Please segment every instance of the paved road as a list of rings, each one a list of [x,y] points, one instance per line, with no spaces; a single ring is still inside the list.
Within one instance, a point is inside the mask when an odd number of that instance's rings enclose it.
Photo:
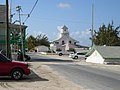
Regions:
[[[45,57],[44,55],[34,54],[28,54],[31,56],[32,60],[33,61],[38,62],[36,61],[41,62],[52,62],[65,63],[65,62],[67,63],[70,62],[68,63],[73,63],[73,60],[65,60],[61,59],[57,58],[59,59],[53,57],[49,58],[51,57]]]
[[[62,65],[64,64],[61,64],[57,65],[49,65],[49,66],[62,75],[64,75],[67,79],[72,81],[82,86],[86,89],[95,90],[120,90],[120,74],[114,73],[116,72],[112,72],[101,70],[96,68],[92,68],[84,65],[66,64]]]
[[[74,82],[75,83],[79,85],[84,87],[85,89],[86,90],[120,90],[120,73],[118,73],[114,71],[108,71],[98,68],[94,68],[87,65],[78,65],[73,62],[72,62],[68,64],[69,63],[62,64],[61,63],[62,60],[62,63],[64,63],[63,60],[57,59],[51,59],[44,57],[40,57],[34,56],[34,59],[37,58],[36,60],[39,61],[44,60],[46,62],[54,62],[54,61],[56,62],[57,60],[58,64],[45,64],[47,65],[54,69],[56,71],[61,75],[62,75],[67,79]]]

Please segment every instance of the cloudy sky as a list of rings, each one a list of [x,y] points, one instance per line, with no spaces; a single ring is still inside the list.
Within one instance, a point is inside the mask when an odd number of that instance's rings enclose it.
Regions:
[[[91,45],[91,41],[89,39],[91,36],[90,30],[92,25],[92,2],[93,0],[38,0],[38,2],[36,5],[36,6],[30,16],[24,24],[28,26],[27,31],[28,35],[32,35],[36,36],[40,34],[46,34],[48,37],[50,41],[51,41],[55,40],[58,36],[59,31],[58,28],[59,27],[65,25],[69,28],[70,36],[79,41],[81,45]],[[120,0],[94,0],[94,28],[95,30],[99,30],[98,29],[103,23],[107,25],[109,23],[113,20],[116,27],[116,25],[120,25],[120,16],[119,9],[120,5]],[[20,16],[22,17],[22,21],[23,23],[27,16],[26,14],[29,14],[32,8],[37,0],[9,0],[9,2],[12,1],[12,14],[16,13],[15,14],[13,18],[13,22],[18,19],[18,15],[16,11],[16,6],[18,6],[18,5],[22,7],[22,9],[21,13],[25,15]],[[5,4],[5,0],[0,0],[0,4]]]

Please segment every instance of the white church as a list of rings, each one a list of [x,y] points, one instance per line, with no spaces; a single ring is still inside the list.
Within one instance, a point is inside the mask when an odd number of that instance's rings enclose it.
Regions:
[[[65,52],[70,49],[74,49],[77,48],[77,45],[75,44],[80,43],[78,41],[70,37],[70,35],[67,27],[65,25],[61,27],[60,30],[60,37],[56,40],[52,42],[50,46],[51,50],[55,51],[59,50],[63,52]]]

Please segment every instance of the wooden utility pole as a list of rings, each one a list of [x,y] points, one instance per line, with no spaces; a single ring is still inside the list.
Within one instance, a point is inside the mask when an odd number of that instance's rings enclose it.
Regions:
[[[6,56],[9,58],[11,58],[10,53],[10,44],[9,31],[9,11],[8,13],[9,9],[8,6],[9,8],[8,4],[8,0],[6,0]]]

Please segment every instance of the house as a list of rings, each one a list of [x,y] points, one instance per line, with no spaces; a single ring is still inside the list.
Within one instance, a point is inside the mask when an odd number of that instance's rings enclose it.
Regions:
[[[10,41],[10,48],[12,52],[15,52],[17,50],[18,52],[19,48],[22,52],[22,44],[23,42],[23,47],[25,51],[25,40],[26,34],[25,36],[27,26],[23,25],[20,26],[19,24],[11,23],[9,23],[9,27]],[[7,31],[6,26],[6,5],[0,5],[0,49],[6,50],[6,29]],[[21,36],[23,40],[23,41],[22,43]],[[21,31],[20,29],[21,27]]]
[[[87,54],[88,58],[87,56],[86,62],[98,63],[102,64],[113,63],[111,64],[116,63],[120,63],[120,46],[93,46]]]
[[[26,36],[26,30],[27,26],[23,25],[18,24],[20,23],[16,24],[15,24],[17,20],[13,23],[11,22],[9,22],[9,30],[8,28],[9,32],[9,44],[7,45],[5,44],[7,44],[6,39],[6,30],[7,32],[6,25],[6,5],[0,5],[0,50],[4,50],[7,51],[6,45],[7,47],[8,46],[10,50],[9,49],[9,53],[12,57],[10,58],[17,59],[13,57],[16,57],[16,53],[20,50],[20,51],[24,52],[25,55],[25,50],[26,44],[25,40]],[[10,19],[10,15],[9,13],[9,17]]]
[[[56,52],[58,50],[63,51],[61,52],[66,52],[68,50],[72,49],[77,48],[77,43],[79,43],[79,42],[71,37],[70,37],[68,29],[65,25],[61,27],[60,33],[59,37],[60,36],[58,39],[53,41],[50,45],[50,49]]]

